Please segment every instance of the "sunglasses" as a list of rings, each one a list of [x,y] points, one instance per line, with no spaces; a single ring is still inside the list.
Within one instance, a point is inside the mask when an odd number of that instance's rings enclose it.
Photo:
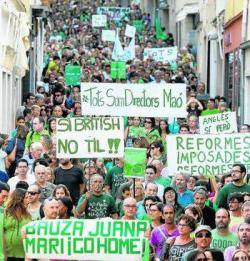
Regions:
[[[40,193],[37,192],[27,191],[27,194],[30,195],[34,196],[35,195]]]
[[[211,233],[199,233],[201,234],[197,234],[196,237],[197,238],[211,238]]]
[[[151,149],[155,149],[155,147],[151,146]]]
[[[145,121],[145,123],[147,123],[151,124],[153,122],[149,121]]]

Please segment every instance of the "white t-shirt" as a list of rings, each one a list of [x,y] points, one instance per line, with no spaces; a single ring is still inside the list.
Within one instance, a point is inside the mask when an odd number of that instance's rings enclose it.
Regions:
[[[21,179],[17,176],[13,176],[15,177],[10,178],[7,183],[8,183],[8,184],[10,187],[10,192],[14,191],[16,187],[16,185],[20,180],[21,182]],[[31,175],[27,175],[27,176],[26,180],[23,180],[24,181],[28,183],[30,185],[34,184],[35,182],[35,178],[33,174],[33,176]]]
[[[7,155],[6,151],[5,153],[1,148],[0,151],[0,171],[6,172],[5,165],[5,159]]]

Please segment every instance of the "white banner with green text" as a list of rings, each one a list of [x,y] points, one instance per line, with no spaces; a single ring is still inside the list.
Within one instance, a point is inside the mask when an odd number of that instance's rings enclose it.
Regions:
[[[246,168],[250,171],[250,134],[236,133],[238,134],[202,135],[167,135],[167,151],[172,152],[167,154],[167,161],[168,169],[171,174],[178,172],[182,172],[192,174],[197,174],[209,176],[212,175],[224,174],[230,171],[234,163],[240,163],[245,164]]]
[[[154,83],[150,84],[130,84],[108,83],[81,83],[81,93],[82,115],[100,115],[123,116],[161,117],[186,117],[187,114],[186,109],[186,84],[158,84]]]
[[[236,112],[226,112],[222,113],[219,113],[211,115],[204,116],[200,116],[199,119],[199,128],[200,134],[211,134],[230,133],[237,132]]]
[[[124,151],[124,128],[123,119],[118,117],[89,117],[85,117],[65,118],[58,118],[57,121],[56,145],[57,153],[57,158],[91,158],[106,157],[110,158],[119,157],[123,157]]]
[[[25,252],[28,258],[32,258],[77,260],[101,260],[138,261],[143,260],[147,238],[143,237],[148,227],[148,222],[144,221],[131,221],[104,219],[86,220],[71,219],[67,220],[45,220],[32,222],[25,226],[23,229],[26,236],[23,242]]]
[[[166,63],[174,61],[176,61],[177,57],[177,48],[175,45],[174,47],[156,48],[145,48],[144,51],[144,55],[143,53],[144,60],[151,59],[155,60],[154,61]]]

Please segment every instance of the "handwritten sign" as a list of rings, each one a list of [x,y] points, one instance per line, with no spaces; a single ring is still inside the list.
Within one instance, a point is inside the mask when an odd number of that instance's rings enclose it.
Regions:
[[[211,134],[230,133],[237,132],[236,112],[225,112],[223,113],[219,113],[211,115],[204,116],[200,116],[199,119],[199,126],[200,134]]]
[[[250,171],[250,134],[236,133],[238,134],[202,135],[167,135],[167,151],[172,152],[167,154],[168,169],[171,173],[182,172],[204,175],[217,175],[229,172],[235,162],[245,164],[246,168]]]
[[[177,48],[175,45],[174,47],[160,48],[145,48],[144,51],[144,60],[146,60],[150,58],[158,62],[169,63],[167,62],[175,61],[177,58]]]
[[[186,109],[186,84],[128,84],[106,83],[81,83],[81,92],[82,114],[85,115],[100,115],[123,116],[131,116],[156,117],[166,117],[170,116],[175,117],[186,117],[187,114]]]
[[[148,242],[144,235],[148,227],[148,222],[140,220],[135,220],[127,221],[123,220],[77,219],[62,220],[58,219],[56,220],[47,220],[35,221],[30,223],[24,227],[26,237],[23,241],[24,249],[27,257],[35,259],[49,259],[86,260],[117,261],[115,260],[126,261],[132,260],[138,261],[142,260],[145,250],[145,246]]]
[[[57,158],[84,158],[107,157],[111,158],[116,157],[123,157],[124,149],[124,134],[123,119],[115,117],[78,117],[74,118],[61,118],[57,119],[57,133],[56,137],[57,139],[56,143],[57,153]]]

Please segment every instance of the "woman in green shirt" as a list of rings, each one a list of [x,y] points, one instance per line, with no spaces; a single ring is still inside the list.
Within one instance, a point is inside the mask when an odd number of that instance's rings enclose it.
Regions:
[[[140,118],[138,117],[131,117],[132,121],[132,124],[125,129],[125,137],[126,147],[133,147],[133,139],[140,137],[145,137],[145,133],[143,128],[140,125]]]
[[[24,203],[26,192],[24,189],[15,189],[11,195],[6,205],[4,216],[4,222],[3,226],[4,230],[4,242],[5,254],[8,260],[24,260],[25,256],[22,240],[21,233],[21,228],[25,225],[31,222],[31,215],[27,212],[27,208]]]
[[[145,134],[146,138],[149,143],[150,144],[155,141],[161,139],[160,135],[158,131],[155,127],[155,119],[153,118],[145,118],[144,127]]]

